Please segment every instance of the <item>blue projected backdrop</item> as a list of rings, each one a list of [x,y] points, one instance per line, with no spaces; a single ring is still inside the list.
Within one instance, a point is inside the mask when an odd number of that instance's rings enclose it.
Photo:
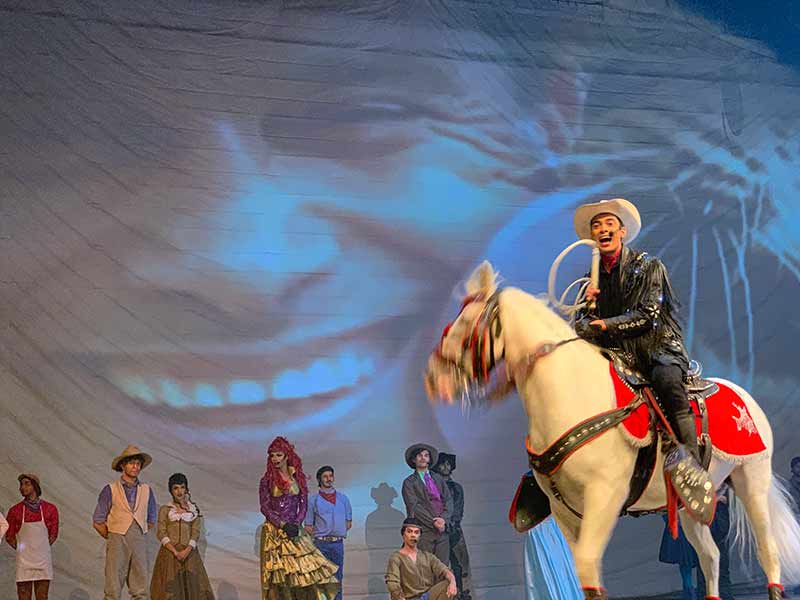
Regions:
[[[729,27],[722,16],[671,2],[474,2],[458,0],[239,3],[223,2],[41,2],[0,1],[0,293],[3,320],[0,342],[0,510],[17,502],[16,475],[24,470],[40,473],[46,498],[61,507],[63,532],[55,547],[54,599],[100,598],[104,545],[89,524],[98,492],[113,476],[110,459],[131,442],[155,456],[143,477],[166,503],[168,475],[181,470],[207,517],[202,553],[219,599],[259,599],[256,535],[262,521],[256,496],[268,442],[279,433],[295,442],[309,474],[328,462],[336,467],[337,487],[352,499],[356,521],[347,545],[346,598],[384,598],[382,575],[388,553],[399,545],[400,485],[407,472],[402,453],[411,442],[425,441],[459,456],[455,478],[466,486],[465,530],[479,599],[521,599],[522,543],[504,517],[525,462],[525,417],[516,397],[486,414],[463,416],[457,410],[430,407],[420,378],[428,353],[457,308],[465,275],[484,257],[494,262],[507,283],[542,293],[552,258],[573,239],[571,212],[579,203],[623,195],[639,205],[645,222],[638,246],[663,257],[681,299],[688,345],[708,373],[729,378],[750,389],[776,426],[776,472],[785,473],[797,448],[796,305],[800,279],[800,101],[800,77],[773,20],[751,30]],[[615,595],[657,593],[678,588],[677,571],[657,562],[661,519],[621,522],[606,558],[606,582]],[[0,549],[0,588],[11,593],[14,575],[12,551]],[[565,266],[564,280],[586,270],[586,254]]]

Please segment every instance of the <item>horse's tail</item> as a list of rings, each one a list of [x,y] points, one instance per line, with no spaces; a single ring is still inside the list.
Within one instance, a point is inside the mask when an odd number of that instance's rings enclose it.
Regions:
[[[771,524],[771,534],[777,546],[783,580],[790,583],[800,583],[800,525],[795,511],[796,507],[793,498],[779,478],[773,474],[768,494],[768,507]],[[730,510],[730,529],[729,538],[734,545],[738,545],[739,554],[745,564],[752,564],[753,552],[756,548],[756,542],[752,528],[742,502],[731,493]]]

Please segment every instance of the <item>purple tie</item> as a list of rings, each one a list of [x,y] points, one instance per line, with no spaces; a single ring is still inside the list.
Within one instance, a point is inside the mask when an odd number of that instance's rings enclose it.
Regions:
[[[441,516],[444,510],[444,506],[440,492],[430,474],[426,472],[424,478],[425,483],[433,510],[434,516]]]

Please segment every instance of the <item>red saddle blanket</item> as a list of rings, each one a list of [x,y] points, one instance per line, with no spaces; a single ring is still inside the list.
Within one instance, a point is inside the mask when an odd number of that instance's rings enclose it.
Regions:
[[[716,382],[719,388],[717,392],[705,399],[708,416],[708,432],[711,438],[713,447],[725,454],[736,456],[747,456],[765,451],[766,447],[742,398],[731,388],[720,382]],[[650,413],[647,405],[643,404],[632,413],[622,424],[634,439],[643,440],[649,431],[650,421]],[[610,374],[614,385],[618,407],[626,406],[632,402],[636,394],[626,383],[621,380],[614,367],[613,363],[609,362]],[[698,437],[703,430],[696,403],[692,400],[691,404],[696,417]]]

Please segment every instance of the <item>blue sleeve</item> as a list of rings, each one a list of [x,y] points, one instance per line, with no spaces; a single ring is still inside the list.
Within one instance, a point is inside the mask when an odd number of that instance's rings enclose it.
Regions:
[[[101,491],[98,497],[98,501],[93,516],[93,523],[105,523],[111,508],[112,498],[111,490],[109,485],[106,485]]]
[[[345,505],[345,520],[348,521],[352,521],[352,510],[350,502],[348,497],[344,495]]]
[[[154,493],[151,486],[149,493],[148,509],[147,520],[149,524],[157,522],[158,512],[157,508],[157,504]]]
[[[308,505],[308,509],[306,513],[305,520],[305,525],[313,526],[317,508],[316,504],[317,504],[318,495],[314,495],[310,500]]]

